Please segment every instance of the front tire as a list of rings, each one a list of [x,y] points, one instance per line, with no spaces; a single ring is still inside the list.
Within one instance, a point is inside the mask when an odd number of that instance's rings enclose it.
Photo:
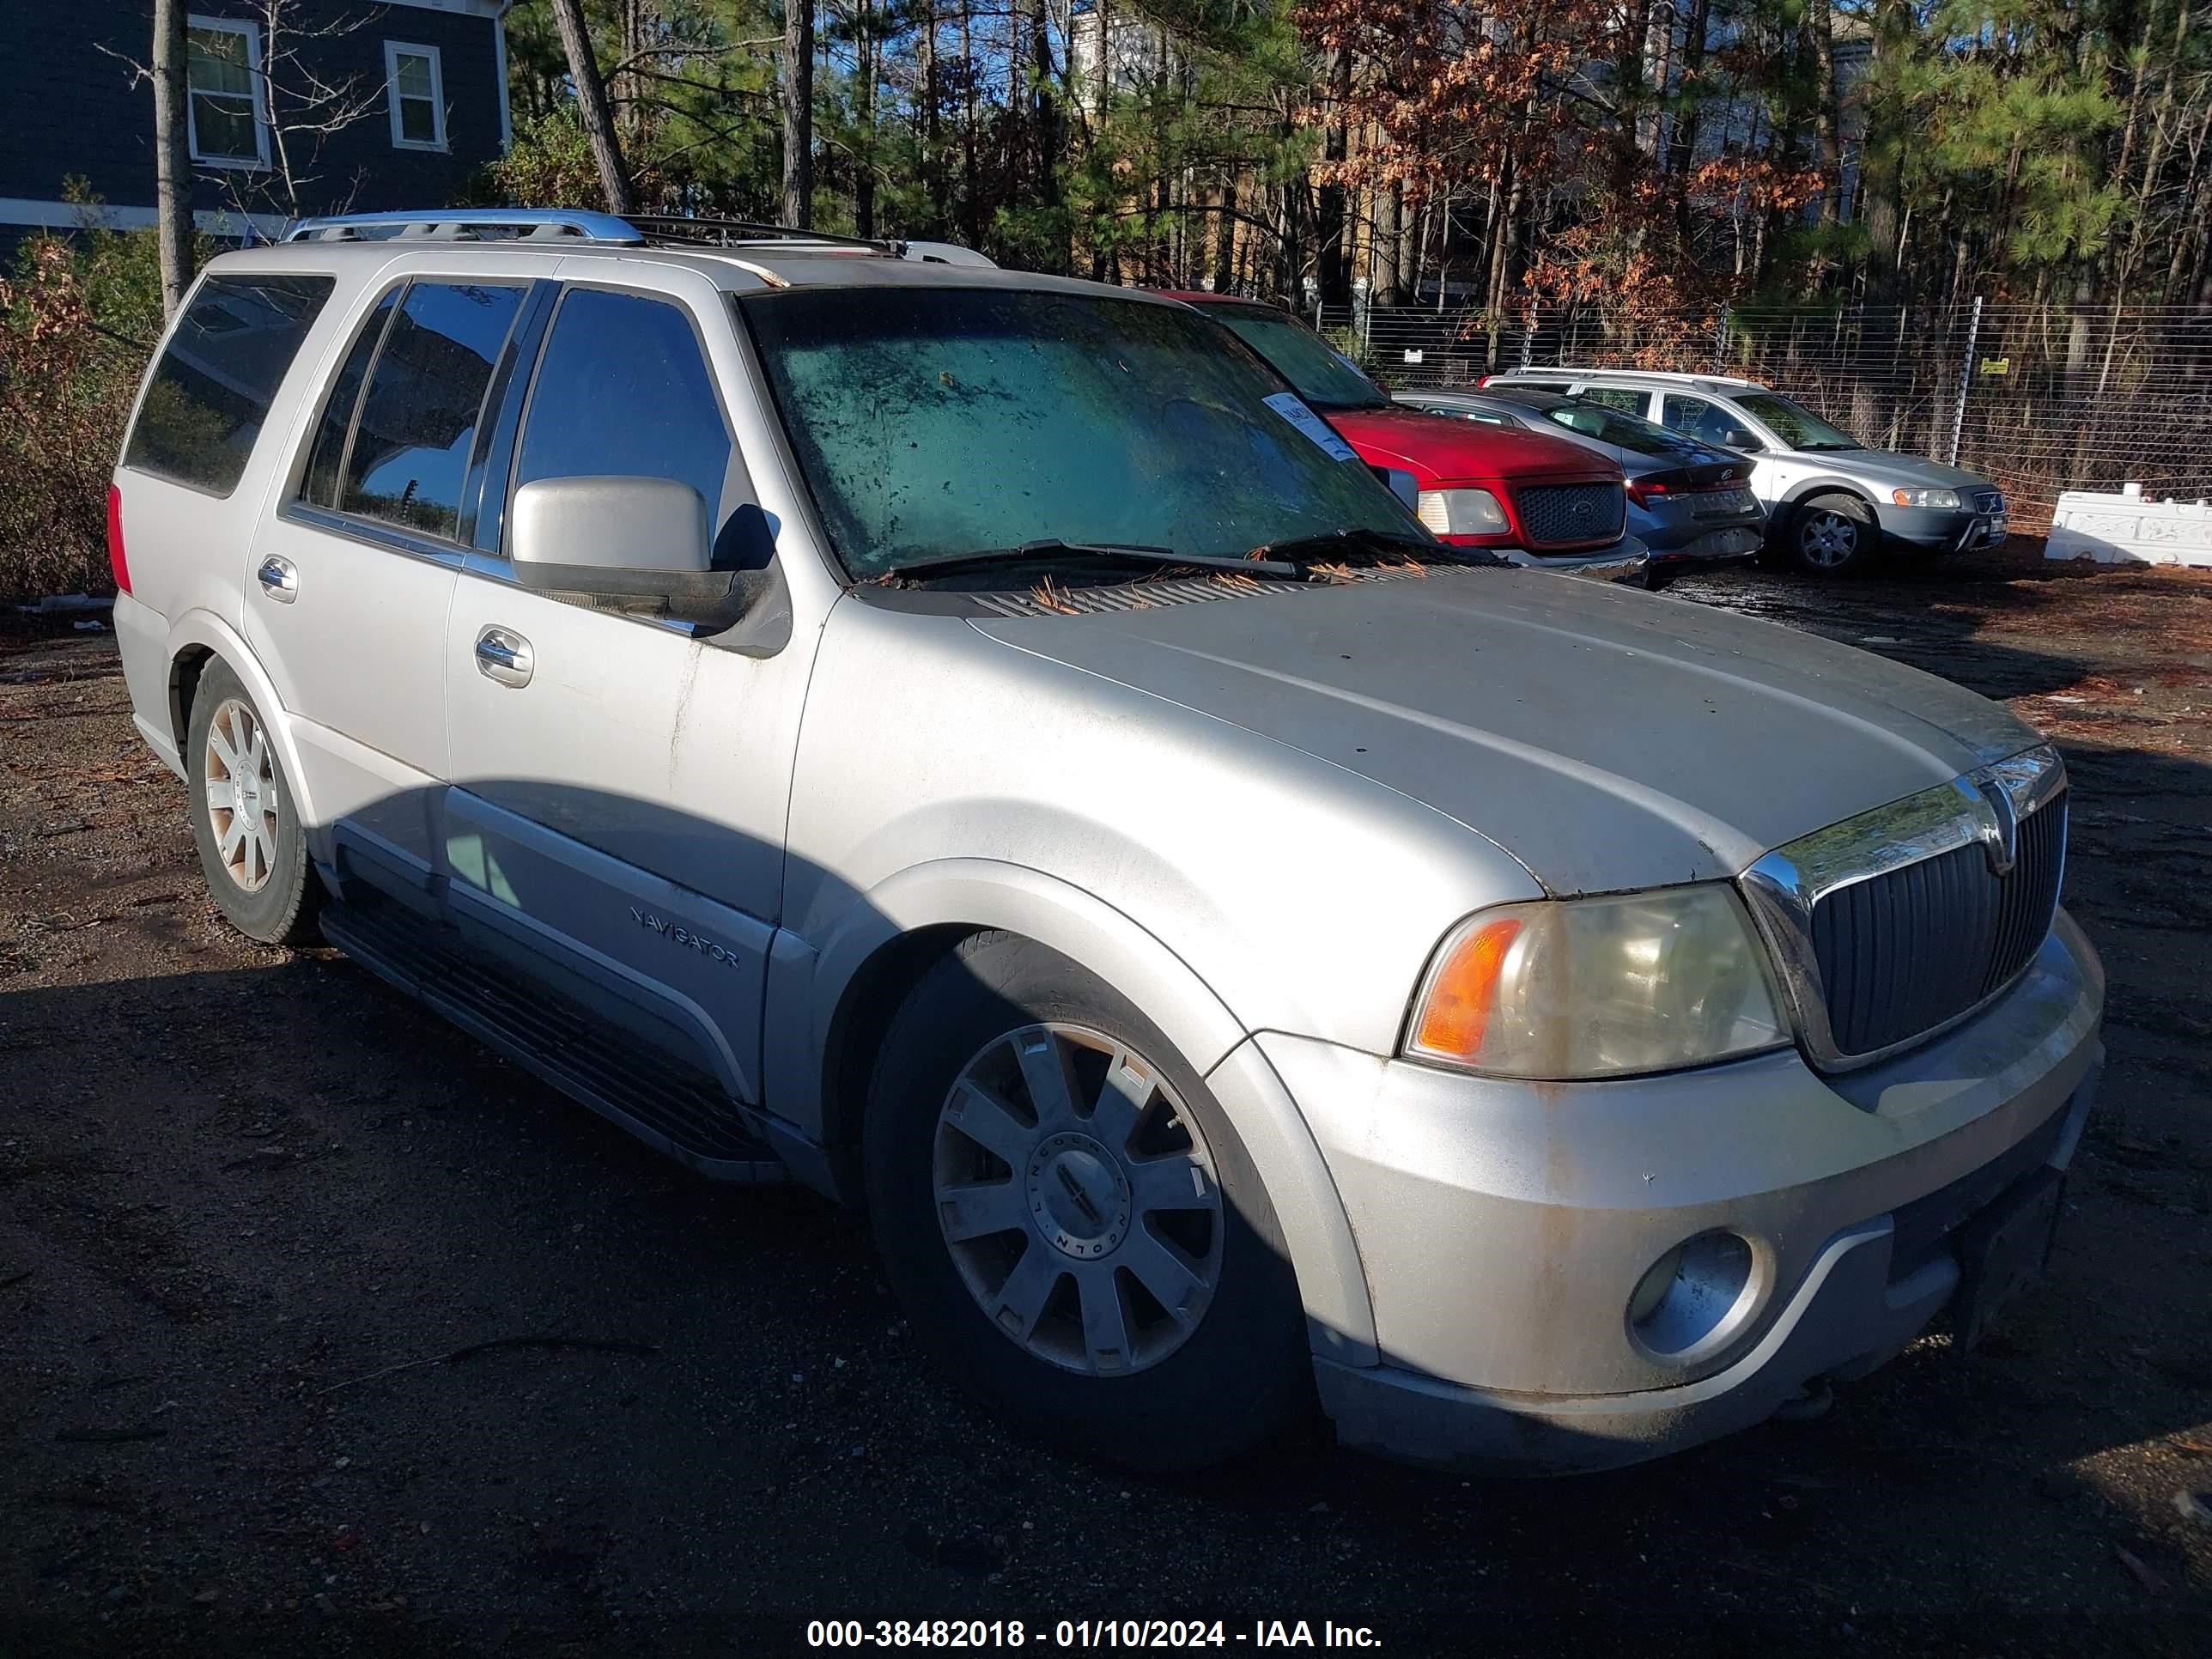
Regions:
[[[1860,498],[1840,492],[1815,496],[1801,504],[1791,514],[1784,532],[1784,546],[1794,566],[1818,576],[1832,577],[1862,572],[1873,563],[1879,548],[1880,529],[1871,508]]]
[[[234,671],[217,659],[202,673],[191,706],[186,743],[190,809],[198,859],[217,908],[236,930],[264,945],[296,945],[313,939],[320,887],[313,878],[302,825],[264,716]]]
[[[1094,976],[1042,945],[994,932],[966,939],[916,983],[888,1030],[870,1089],[864,1149],[867,1190],[884,1266],[920,1337],[970,1391],[1024,1432],[1145,1470],[1203,1468],[1243,1451],[1280,1426],[1306,1398],[1311,1377],[1302,1308],[1274,1212],[1232,1128],[1201,1080],[1148,1019]]]

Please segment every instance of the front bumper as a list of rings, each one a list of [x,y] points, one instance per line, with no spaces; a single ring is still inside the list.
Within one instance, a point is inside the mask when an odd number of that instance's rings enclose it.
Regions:
[[[2008,534],[2008,517],[2002,507],[1991,514],[1968,509],[1940,509],[1911,508],[1877,502],[1875,510],[1886,544],[1930,554],[1952,553],[2003,544]]]
[[[2022,982],[1978,1018],[1910,1054],[1858,1073],[1824,1079],[1791,1051],[1674,1076],[1578,1085],[1516,1084],[1463,1077],[1272,1033],[1255,1039],[1304,1112],[1341,1198],[1369,1284],[1377,1364],[1316,1360],[1320,1395],[1346,1443],[1427,1462],[1504,1472],[1559,1472],[1636,1462],[1760,1422],[1816,1378],[1863,1375],[1902,1348],[1945,1307],[1960,1281],[1956,1231],[2024,1175],[2070,1160],[2101,1060],[2102,971],[2087,941],[2063,913]],[[1754,1289],[1723,1340],[1674,1360],[1648,1352],[1631,1332],[1627,1305],[1644,1273],[1680,1242],[1720,1229],[1750,1243]]]
[[[1651,556],[1644,543],[1631,534],[1613,545],[1590,552],[1557,554],[1533,552],[1513,546],[1487,549],[1512,564],[1582,576],[1595,580],[1633,582],[1642,580],[1650,569]]]

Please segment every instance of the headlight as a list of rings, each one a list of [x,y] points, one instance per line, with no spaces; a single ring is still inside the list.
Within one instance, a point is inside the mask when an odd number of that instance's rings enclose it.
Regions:
[[[1470,535],[1503,533],[1510,528],[1504,513],[1494,495],[1487,490],[1472,489],[1419,491],[1417,501],[1417,515],[1423,525],[1437,535]]]
[[[1953,489],[1916,488],[1910,489],[1899,488],[1891,491],[1893,502],[1899,507],[1941,509],[1955,509],[1960,507],[1961,501],[1958,492]]]
[[[1698,1065],[1782,1044],[1789,1040],[1763,950],[1739,898],[1726,884],[1705,884],[1602,897],[1510,904],[1480,913],[1460,924],[1442,942],[1419,989],[1404,1047],[1409,1055],[1498,1076],[1540,1080],[1587,1079],[1656,1072]]]

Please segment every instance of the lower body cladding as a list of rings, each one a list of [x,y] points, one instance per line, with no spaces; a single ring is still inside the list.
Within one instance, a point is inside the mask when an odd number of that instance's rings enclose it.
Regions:
[[[1557,1473],[1634,1463],[1761,1422],[1825,1380],[1861,1376],[1898,1352],[1946,1309],[1977,1328],[1990,1301],[2040,1266],[2060,1176],[2074,1152],[2101,1066],[2102,967],[2063,912],[2027,974],[1988,1009],[1911,1053],[1854,1073],[1823,1078],[1790,1050],[1686,1073],[1592,1084],[1526,1084],[1458,1075],[1273,1033],[1253,1039],[1310,1124],[1355,1239],[1373,1316],[1373,1364],[1316,1335],[1320,1396],[1346,1443],[1418,1462],[1498,1473]]]
[[[1885,546],[1894,552],[1936,555],[1966,551],[2004,544],[2008,536],[2008,518],[2002,507],[1993,513],[1961,509],[1909,508],[1879,503],[1875,507]]]

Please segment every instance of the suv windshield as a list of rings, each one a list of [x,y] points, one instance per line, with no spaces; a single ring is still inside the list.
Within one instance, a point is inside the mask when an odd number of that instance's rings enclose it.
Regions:
[[[1268,307],[1239,303],[1202,307],[1207,314],[1226,326],[1290,381],[1310,406],[1325,410],[1389,407],[1391,401],[1382,391],[1311,330],[1285,314]]]
[[[1863,448],[1857,440],[1789,398],[1769,392],[1736,397],[1735,403],[1762,422],[1791,448],[1805,452]]]
[[[1350,529],[1419,535],[1402,506],[1341,441],[1255,360],[1224,344],[1215,324],[1170,303],[1084,293],[952,286],[939,288],[799,287],[739,299],[792,444],[839,558],[855,578],[890,574],[909,566],[1047,541],[1146,546],[1202,556],[1242,556],[1261,544]]]

